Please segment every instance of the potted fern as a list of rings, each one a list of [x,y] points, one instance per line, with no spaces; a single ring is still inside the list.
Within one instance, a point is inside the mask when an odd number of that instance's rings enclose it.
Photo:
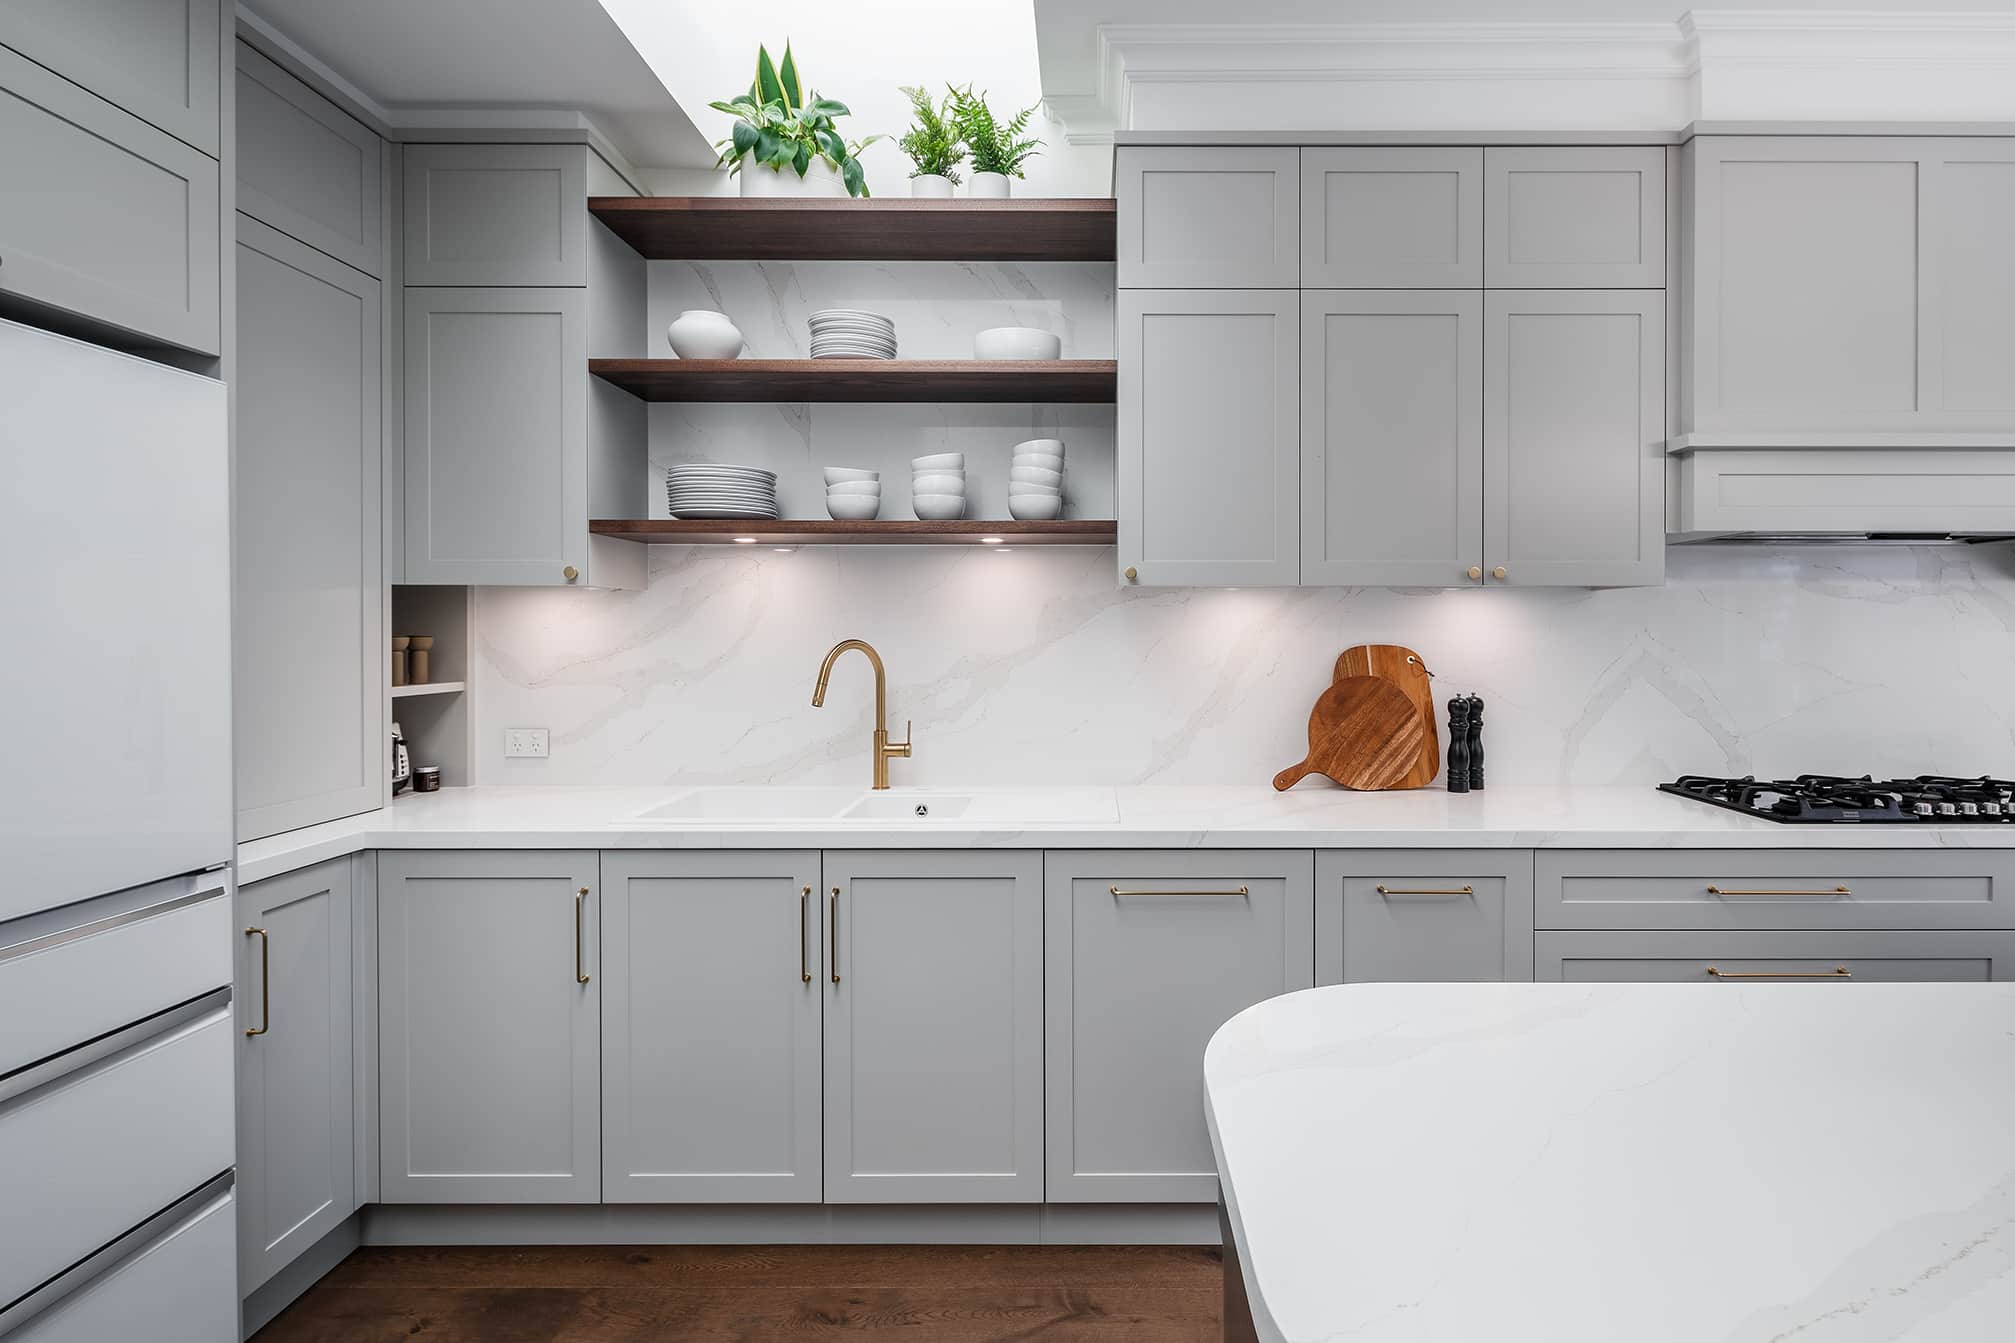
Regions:
[[[911,101],[915,122],[897,143],[914,165],[911,177],[912,197],[950,199],[959,179],[957,165],[965,158],[966,152],[952,119],[951,98],[947,98],[942,107],[936,106],[924,88],[904,86],[900,89]]]
[[[774,64],[765,47],[759,47],[756,76],[748,93],[709,106],[736,118],[729,137],[719,142],[720,163],[739,176],[742,196],[869,196],[859,153],[881,136],[849,143],[836,131],[834,119],[851,114],[846,104],[812,93],[808,100],[788,42],[781,65]]]
[[[1041,147],[1041,140],[1024,136],[1036,108],[1035,104],[1002,123],[988,107],[984,93],[974,95],[969,85],[966,89],[950,88],[950,122],[967,147],[973,170],[968,195],[977,198],[1005,198],[1010,195],[1009,178],[1024,176],[1021,165]]]

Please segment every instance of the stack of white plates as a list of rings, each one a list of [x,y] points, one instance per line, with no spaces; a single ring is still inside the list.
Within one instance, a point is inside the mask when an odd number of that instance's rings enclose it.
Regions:
[[[869,520],[878,516],[881,489],[878,472],[859,468],[829,467],[824,470],[829,516],[836,520]]]
[[[776,474],[760,468],[731,465],[691,463],[672,466],[667,473],[668,505],[673,517],[683,519],[777,519],[780,515],[776,494]]]
[[[816,312],[810,315],[811,356],[816,359],[894,359],[897,351],[894,323],[888,318],[874,313],[855,310],[834,309]]]
[[[1059,518],[1063,510],[1064,442],[1056,439],[1036,439],[1017,444],[1010,462],[1009,511],[1014,519],[1045,521]]]
[[[962,453],[952,452],[913,458],[912,504],[916,517],[921,520],[952,520],[964,517],[967,502],[964,458]]]

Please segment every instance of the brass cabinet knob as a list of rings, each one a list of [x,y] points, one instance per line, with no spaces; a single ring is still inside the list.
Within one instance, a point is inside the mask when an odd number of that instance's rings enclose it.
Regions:
[[[1492,571],[1492,577],[1497,580],[1505,580],[1507,577],[1507,571],[1504,565],[1498,565]]]
[[[579,571],[575,566],[569,565],[563,569],[563,576],[567,582],[573,582],[577,580],[579,576]]]
[[[1138,572],[1135,567],[1129,566],[1124,571],[1124,576],[1127,582],[1132,583],[1138,581]]]
[[[1480,580],[1482,576],[1482,570],[1480,566],[1476,565],[1471,565],[1467,571],[1467,577],[1472,580]]]

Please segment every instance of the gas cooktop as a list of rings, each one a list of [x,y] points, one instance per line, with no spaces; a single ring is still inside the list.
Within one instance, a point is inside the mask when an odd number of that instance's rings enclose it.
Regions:
[[[1688,775],[1658,786],[1660,790],[1781,823],[2008,823],[2015,820],[2015,783],[1989,777],[1967,778],[1932,776],[1886,780],[1808,774],[1784,781]]]

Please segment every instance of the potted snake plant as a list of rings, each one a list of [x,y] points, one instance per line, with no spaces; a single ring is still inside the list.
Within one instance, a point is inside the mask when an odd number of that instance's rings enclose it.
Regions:
[[[755,79],[747,93],[709,106],[736,118],[729,137],[718,143],[719,163],[738,176],[742,196],[869,196],[859,153],[881,136],[848,143],[836,130],[835,119],[851,114],[846,104],[805,90],[788,41],[781,64],[773,63],[765,47],[760,46]]]

